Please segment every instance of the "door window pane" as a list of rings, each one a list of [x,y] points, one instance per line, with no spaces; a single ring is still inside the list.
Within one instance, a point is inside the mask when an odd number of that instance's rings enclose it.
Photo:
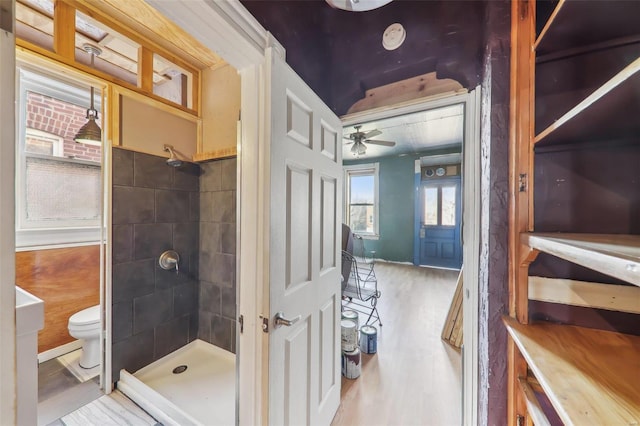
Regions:
[[[442,193],[441,206],[441,225],[446,226],[456,226],[456,186],[443,186],[441,189]]]
[[[424,225],[438,225],[438,188],[424,188]]]

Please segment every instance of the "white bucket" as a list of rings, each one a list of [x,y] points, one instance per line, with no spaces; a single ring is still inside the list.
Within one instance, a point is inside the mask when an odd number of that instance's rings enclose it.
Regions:
[[[357,330],[356,323],[350,320],[341,320],[341,340],[342,350],[346,352],[350,352],[358,347]]]
[[[342,320],[349,320],[353,321],[356,325],[356,329],[359,329],[359,317],[358,312],[357,312],[353,310],[346,310],[342,312]]]

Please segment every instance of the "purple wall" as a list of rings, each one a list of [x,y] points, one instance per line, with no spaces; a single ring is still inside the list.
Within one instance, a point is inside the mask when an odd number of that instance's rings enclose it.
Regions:
[[[508,178],[509,162],[510,44],[510,1],[486,1],[483,66],[481,139],[482,149],[481,193],[482,198],[479,313],[479,405],[478,422],[482,425],[504,425],[507,414],[507,334],[500,317],[508,312]]]

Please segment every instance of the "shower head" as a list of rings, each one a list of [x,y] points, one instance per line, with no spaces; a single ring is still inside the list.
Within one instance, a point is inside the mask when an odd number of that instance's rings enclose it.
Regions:
[[[164,151],[170,153],[170,157],[166,161],[166,162],[169,166],[176,167],[180,167],[183,163],[183,161],[177,158],[172,145],[165,144],[164,147]]]

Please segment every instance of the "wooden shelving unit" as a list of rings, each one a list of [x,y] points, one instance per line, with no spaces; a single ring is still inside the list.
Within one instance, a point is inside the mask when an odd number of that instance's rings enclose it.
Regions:
[[[640,337],[614,332],[545,322],[529,324],[528,286],[530,265],[542,252],[640,287],[640,235],[560,233],[544,233],[534,231],[534,167],[537,148],[597,144],[605,154],[618,140],[636,147],[640,143],[640,2],[560,0],[539,35],[535,34],[536,1],[512,0],[512,91],[515,97],[512,103],[512,157],[510,253],[510,314],[503,319],[509,335],[509,425],[531,424],[542,425],[549,424],[533,389],[544,394],[563,423],[570,425],[599,424],[640,425]],[[544,73],[537,76],[543,91],[538,97],[536,91],[537,67],[547,67]],[[562,81],[569,82],[563,93],[558,93]],[[559,286],[572,280],[556,279]],[[561,70],[562,75],[553,75],[553,70]],[[570,210],[575,214],[590,213]]]
[[[509,317],[504,317],[504,322],[508,331],[546,395],[556,409],[558,415],[565,424],[586,425],[635,425],[640,417],[640,380],[630,379],[640,377],[640,337],[573,326],[548,324],[524,325]]]
[[[603,273],[636,285],[640,287],[640,235],[612,235],[590,234],[567,234],[523,233],[521,237],[521,242],[532,249],[547,253],[571,262]]]

